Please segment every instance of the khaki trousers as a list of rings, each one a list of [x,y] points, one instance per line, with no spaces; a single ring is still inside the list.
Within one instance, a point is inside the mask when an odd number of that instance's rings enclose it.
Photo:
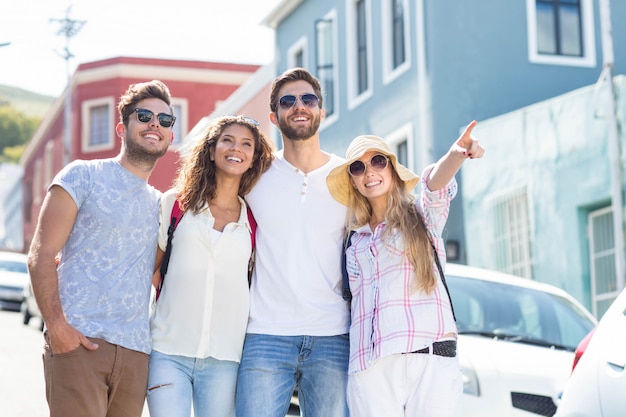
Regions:
[[[48,346],[44,346],[43,361],[47,400],[50,410],[50,417],[140,417],[143,411],[147,382],[149,355],[141,352],[133,351],[97,338],[88,338],[99,345],[98,349],[90,352],[81,345],[75,350],[61,354],[52,354]]]

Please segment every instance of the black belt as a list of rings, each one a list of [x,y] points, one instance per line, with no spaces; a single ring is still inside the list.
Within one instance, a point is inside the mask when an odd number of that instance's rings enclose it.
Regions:
[[[455,340],[445,340],[447,341],[434,342],[432,345],[432,354],[444,357],[456,357],[456,346],[457,344]],[[411,352],[412,353],[430,354],[430,347],[425,347],[425,348]]]

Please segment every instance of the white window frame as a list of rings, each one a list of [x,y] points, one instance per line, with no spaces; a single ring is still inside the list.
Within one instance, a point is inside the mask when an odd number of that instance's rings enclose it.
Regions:
[[[540,64],[585,67],[592,67],[596,66],[595,34],[594,25],[593,0],[580,0],[581,14],[581,32],[583,52],[583,56],[579,57],[539,54],[537,47],[537,25],[536,0],[526,0],[527,12],[528,57],[531,63]]]
[[[43,163],[41,158],[37,158],[34,162],[33,171],[33,205],[40,205],[43,200],[43,195],[45,194],[43,178],[42,167]]]
[[[180,98],[171,98],[171,106],[173,109],[178,107],[181,111],[177,115],[175,111],[176,120],[174,126],[174,140],[172,144],[167,150],[175,150],[179,149],[184,142],[183,140],[188,133],[188,100]]]
[[[332,115],[325,117],[320,126],[320,132],[338,120],[340,111],[339,108],[339,70],[338,47],[338,22],[336,9],[333,9],[320,19],[332,21],[333,50],[331,51],[333,58],[333,98],[334,98],[333,107],[334,111]],[[315,75],[319,77],[317,73],[318,64],[317,59],[318,59],[317,54],[319,46],[318,44],[316,47],[316,55],[315,60],[316,73]],[[317,43],[317,31],[315,35]],[[324,85],[322,84],[322,89],[324,89]],[[323,105],[324,109],[327,106]]]
[[[406,167],[414,171],[414,172],[418,171],[415,166],[414,153],[414,143],[413,136],[414,128],[412,123],[406,123],[386,135],[385,136],[388,143],[397,156],[397,146],[406,140],[407,146],[407,163]]]
[[[488,206],[490,210],[491,224],[492,230],[490,234],[491,240],[491,247],[494,265],[492,269],[527,278],[532,279],[533,263],[533,226],[530,196],[527,187],[524,186],[489,198]],[[499,234],[497,226],[498,222],[502,222],[503,233]],[[512,208],[516,213],[509,214]],[[499,258],[500,253],[505,255]],[[500,218],[501,214],[506,218]],[[517,260],[512,260],[517,257]]]
[[[115,144],[114,126],[116,125],[115,100],[113,97],[106,97],[102,98],[82,101],[81,110],[82,121],[81,140],[81,149],[83,153],[88,153],[113,149]],[[90,128],[91,123],[90,112],[92,107],[107,106],[108,110],[108,123],[106,123],[106,136],[109,140],[103,144],[95,145],[90,145]]]
[[[404,35],[405,57],[405,62],[394,69],[393,66],[393,16],[391,13],[391,0],[381,0],[382,14],[382,22],[383,58],[383,83],[386,85],[392,82],[402,74],[408,71],[411,66],[411,52],[410,21],[410,6],[408,0],[401,0],[404,8]]]
[[[54,147],[55,141],[50,141],[46,143],[44,150],[44,154],[43,161],[44,161],[43,168],[44,174],[43,178],[44,184],[49,184],[52,182],[54,173],[53,172],[54,168],[53,164],[54,154]]]
[[[295,58],[300,52],[302,55],[302,68],[308,68],[308,53],[307,55],[308,47],[308,42],[307,37],[303,36],[295,42],[288,48],[287,53],[288,68],[293,68],[298,66]]]
[[[613,236],[613,212],[612,205],[604,208],[590,212],[588,215],[589,259],[591,286],[590,284],[591,302],[591,310],[595,317],[600,319],[610,304],[619,294],[615,263],[615,257],[616,255],[614,242],[609,238]],[[596,233],[603,232],[602,227],[597,223],[597,219],[604,217],[608,220],[610,214],[610,222],[604,225],[605,237],[604,241],[610,243],[603,248],[597,248],[595,245],[595,237]],[[609,290],[601,293],[597,292],[600,286],[611,286],[613,283],[613,290]],[[608,270],[605,268],[607,263],[602,261],[609,261]],[[607,277],[608,274],[612,274],[612,277]]]
[[[347,94],[348,92],[348,109],[351,110],[357,107],[373,95],[373,69],[372,58],[373,52],[372,33],[371,4],[371,0],[363,0],[365,4],[365,9],[367,53],[367,89],[358,94],[358,55],[357,50],[358,46],[356,28],[357,30],[356,0],[346,0],[346,50],[347,54],[346,61],[347,65],[348,83]]]

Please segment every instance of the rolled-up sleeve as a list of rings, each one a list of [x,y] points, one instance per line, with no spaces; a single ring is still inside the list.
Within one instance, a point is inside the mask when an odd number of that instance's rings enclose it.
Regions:
[[[445,248],[442,236],[443,230],[448,218],[451,200],[456,196],[458,189],[458,185],[454,176],[448,184],[440,189],[433,191],[429,190],[427,180],[435,165],[430,165],[424,171],[421,177],[421,194],[417,201],[419,210],[422,214],[425,225],[441,261],[445,265]]]

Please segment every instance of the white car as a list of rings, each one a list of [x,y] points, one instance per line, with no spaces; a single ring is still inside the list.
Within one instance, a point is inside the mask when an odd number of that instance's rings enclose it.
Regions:
[[[556,416],[561,417],[620,417],[626,415],[626,290],[623,290],[601,319],[594,331],[585,350],[574,368],[565,388]]]
[[[25,287],[24,294],[24,298],[21,306],[22,320],[24,325],[29,325],[32,321],[33,318],[38,319],[38,325],[39,329],[43,331],[44,327],[44,323],[40,311],[33,293],[32,286],[30,284]]]
[[[25,287],[29,284],[30,280],[26,262],[27,255],[20,253],[5,251],[0,251],[0,308],[16,311],[19,311],[23,300]]]
[[[496,272],[448,263],[445,273],[457,319],[459,334],[457,350],[463,373],[464,383],[464,417],[511,417],[554,416],[560,395],[570,374],[576,346],[597,323],[593,316],[578,302],[564,291],[553,286],[522,278]]]

